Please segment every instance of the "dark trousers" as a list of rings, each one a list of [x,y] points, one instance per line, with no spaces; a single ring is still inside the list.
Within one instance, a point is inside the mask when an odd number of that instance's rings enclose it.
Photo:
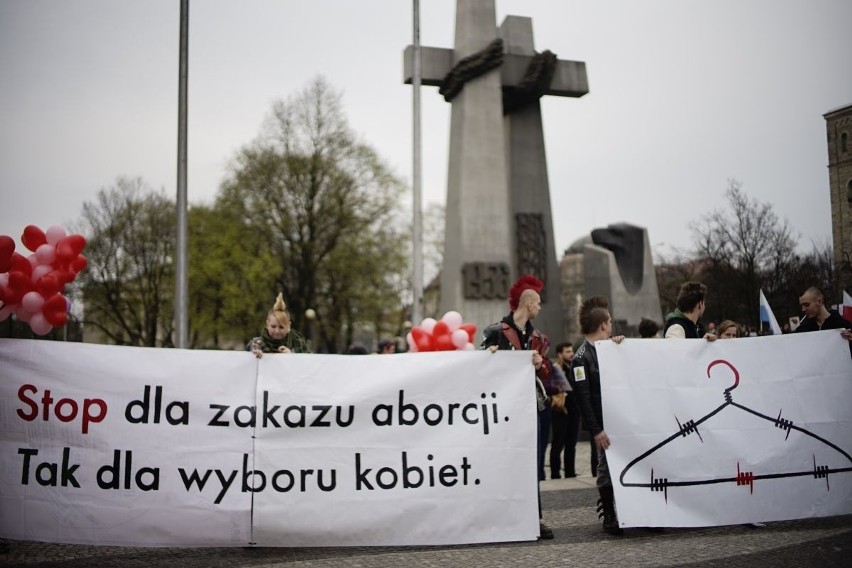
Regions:
[[[538,426],[537,449],[537,466],[538,478],[540,481],[545,479],[545,471],[544,467],[546,450],[547,446],[550,442],[551,422],[553,413],[550,406],[546,406],[543,410],[538,412]]]
[[[552,411],[552,442],[550,452],[550,458],[551,478],[559,478],[564,454],[564,468],[566,477],[576,476],[575,463],[576,445],[578,436],[580,419],[578,410],[572,400],[566,406],[567,413]]]
[[[539,464],[543,463],[543,452],[541,442],[542,438],[546,438],[542,429],[542,416],[545,411],[539,411],[537,414],[537,436],[536,440],[537,448],[537,453],[536,457],[537,461],[537,469],[542,468]],[[536,483],[537,491],[538,507],[539,519],[543,519],[540,487],[540,482],[543,478],[539,475],[539,479]],[[548,406],[545,410],[549,410]]]
[[[594,438],[590,438],[591,452],[590,451],[591,472],[591,476],[596,477],[597,476],[599,461],[597,445]]]
[[[598,489],[609,487],[610,489],[612,486],[612,482],[609,474],[609,470],[607,461],[605,451],[600,451],[598,460],[596,485]]]

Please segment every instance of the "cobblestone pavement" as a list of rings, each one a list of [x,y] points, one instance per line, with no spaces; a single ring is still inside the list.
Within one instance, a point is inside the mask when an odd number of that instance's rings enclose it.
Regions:
[[[269,567],[407,567],[486,566],[490,568],[563,565],[605,567],[681,566],[691,568],[741,566],[775,568],[817,566],[823,568],[852,565],[852,515],[828,518],[770,523],[762,529],[744,525],[694,529],[668,529],[658,532],[641,529],[627,529],[624,536],[614,537],[602,532],[595,509],[597,495],[588,468],[588,452],[580,451],[577,458],[579,478],[547,480],[541,484],[545,522],[554,529],[555,539],[549,541],[437,547],[313,548],[284,549],[268,548],[222,548],[200,549],[103,547],[6,541],[8,548],[0,554],[0,566],[76,568],[129,567]]]

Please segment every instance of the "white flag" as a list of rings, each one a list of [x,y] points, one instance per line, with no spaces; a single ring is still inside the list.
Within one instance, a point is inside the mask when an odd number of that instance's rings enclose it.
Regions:
[[[760,322],[768,322],[773,335],[781,335],[782,333],[781,329],[768,302],[765,297],[765,296],[761,288],[759,298],[760,310]]]

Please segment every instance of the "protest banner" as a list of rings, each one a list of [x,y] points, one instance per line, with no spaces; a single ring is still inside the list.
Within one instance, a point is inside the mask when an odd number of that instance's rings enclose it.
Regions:
[[[535,401],[529,352],[452,352],[372,357],[329,355],[280,355],[257,359],[249,353],[120,347],[40,341],[0,340],[0,537],[88,544],[147,546],[313,546],[447,544],[535,539],[538,535],[535,465]]]
[[[607,453],[621,526],[693,527],[852,514],[852,366],[848,346],[838,330],[809,333],[715,341],[626,340],[619,346],[610,341],[597,342],[601,371],[605,429],[613,443]]]

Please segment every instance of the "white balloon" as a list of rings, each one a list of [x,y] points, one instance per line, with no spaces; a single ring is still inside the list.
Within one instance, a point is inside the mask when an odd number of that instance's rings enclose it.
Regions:
[[[29,321],[29,325],[33,332],[37,335],[45,335],[50,332],[53,328],[51,324],[45,319],[44,315],[40,313],[35,313],[37,314],[33,314]]]
[[[65,229],[59,226],[51,226],[45,233],[46,239],[48,244],[55,245],[61,240],[67,236]]]
[[[473,343],[468,342],[463,349],[464,350],[468,351],[473,350],[475,350]]]
[[[40,312],[44,303],[44,299],[40,293],[36,291],[32,291],[25,293],[21,300],[21,305],[27,312],[33,313]]]
[[[409,347],[409,352],[415,352],[417,351],[417,347],[415,342],[413,336],[412,332],[408,332],[406,336],[406,340]]]
[[[49,244],[43,244],[37,248],[35,255],[42,266],[43,265],[49,265],[53,263],[56,257],[56,249],[55,245]]]
[[[52,272],[53,268],[49,265],[39,265],[33,269],[31,278],[33,283],[35,283],[43,276],[51,272]]]
[[[25,322],[29,322],[34,313],[27,311],[19,302],[15,311],[16,318],[20,321]]]
[[[426,318],[421,321],[420,328],[430,335],[432,335],[435,325],[438,322],[433,318]]]
[[[469,335],[465,330],[461,329],[457,329],[451,333],[451,339],[452,343],[458,350],[464,349],[464,346],[469,343]]]
[[[455,311],[449,311],[445,313],[441,319],[447,324],[451,332],[456,331],[460,326],[463,322],[462,316],[459,312]]]

